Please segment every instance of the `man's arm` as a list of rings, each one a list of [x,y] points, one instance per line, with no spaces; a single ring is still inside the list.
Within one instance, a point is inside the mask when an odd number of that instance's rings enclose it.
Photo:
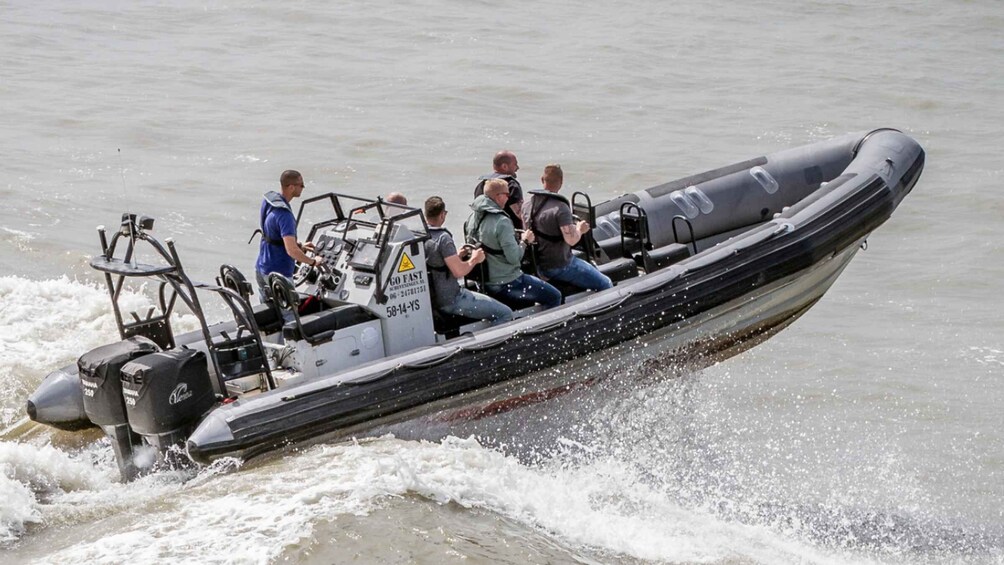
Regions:
[[[294,236],[285,236],[282,238],[285,250],[289,256],[298,262],[312,265],[316,265],[320,262],[320,258],[310,258],[301,250]]]
[[[454,254],[444,258],[444,262],[454,277],[459,279],[469,274],[477,264],[485,260],[485,252],[481,249],[474,249],[471,253],[471,257],[465,261],[460,259],[458,255]]]
[[[523,218],[522,212],[522,208],[523,200],[520,200],[510,205],[510,208],[514,213],[517,218]],[[524,221],[525,223],[525,218]]]
[[[572,246],[576,245],[580,240],[582,236],[591,229],[587,221],[578,220],[573,216],[570,208],[566,206],[561,206],[558,210],[557,221],[564,241],[567,245]]]

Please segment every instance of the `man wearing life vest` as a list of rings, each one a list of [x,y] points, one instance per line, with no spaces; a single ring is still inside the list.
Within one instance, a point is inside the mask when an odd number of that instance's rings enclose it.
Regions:
[[[488,273],[485,285],[487,293],[492,297],[511,306],[515,304],[521,306],[527,303],[538,303],[548,308],[560,305],[563,296],[556,288],[534,276],[522,273],[521,262],[527,244],[534,241],[534,233],[526,230],[517,241],[512,221],[502,209],[509,197],[506,181],[499,179],[491,179],[486,182],[483,195],[477,197],[471,205],[473,212],[466,224],[468,242],[480,244],[486,255]]]
[[[523,209],[525,226],[536,235],[538,242],[536,258],[538,271],[545,279],[561,281],[583,289],[604,290],[612,287],[611,280],[590,263],[572,255],[571,249],[590,229],[588,222],[580,220],[576,222],[572,215],[570,203],[564,196],[557,194],[563,183],[563,173],[560,165],[550,164],[545,167],[541,180],[544,189],[531,191]]]
[[[508,191],[508,197],[503,207],[513,224],[515,229],[523,229],[523,222],[521,208],[523,200],[523,193],[522,188],[516,176],[519,166],[515,154],[507,150],[497,152],[493,160],[493,173],[480,177],[479,182],[475,189],[474,195],[476,199],[484,193],[484,188],[486,181],[494,179],[501,179],[507,183]]]
[[[424,211],[429,230],[430,238],[425,241],[426,259],[431,287],[433,304],[436,309],[446,313],[473,319],[486,320],[500,323],[512,320],[512,312],[510,308],[494,299],[461,287],[458,280],[468,275],[476,265],[486,260],[484,250],[479,248],[473,250],[465,260],[460,258],[451,232],[443,226],[448,212],[444,201],[438,195],[427,199],[424,204]]]
[[[288,278],[292,278],[295,268],[295,261],[315,266],[321,263],[321,259],[308,257],[303,250],[313,250],[310,242],[303,248],[297,241],[295,216],[290,205],[290,201],[300,196],[304,188],[304,182],[301,174],[294,170],[285,170],[280,177],[280,192],[270,191],[265,194],[260,210],[260,230],[262,237],[255,267],[261,302],[271,300],[271,293],[266,282],[269,274],[278,273]]]

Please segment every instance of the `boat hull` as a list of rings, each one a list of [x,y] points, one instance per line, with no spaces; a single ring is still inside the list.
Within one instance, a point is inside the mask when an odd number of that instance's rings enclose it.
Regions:
[[[836,256],[799,273],[688,320],[613,347],[577,358],[555,367],[535,372],[491,386],[420,405],[410,409],[317,436],[297,445],[303,446],[354,437],[391,433],[410,439],[437,440],[453,432],[453,428],[473,421],[486,420],[596,386],[611,378],[616,378],[643,364],[654,364],[664,373],[675,375],[681,372],[698,370],[741,353],[765,341],[794,322],[824,295],[858,251],[859,246],[853,246]],[[227,455],[247,459],[259,451],[252,449],[232,451]]]
[[[626,366],[653,360],[684,370],[698,369],[747,350],[787,327],[821,298],[857,252],[860,240],[811,266],[721,304],[655,330],[646,329],[641,311],[651,311],[657,319],[665,319],[670,308],[640,305],[602,325],[608,330],[586,331],[586,339],[581,332],[547,332],[546,339],[531,339],[501,350],[490,358],[477,358],[478,367],[462,361],[411,373],[408,378],[393,382],[385,379],[367,385],[342,385],[314,395],[313,407],[335,417],[293,430],[289,422],[311,406],[292,407],[297,400],[288,390],[272,407],[274,419],[285,413],[284,423],[262,418],[262,397],[216,410],[191,436],[188,443],[189,456],[203,463],[226,455],[245,459],[289,444],[335,440],[371,432],[385,426],[435,414],[443,421],[479,418],[522,405],[548,399],[587,383],[594,383]],[[574,343],[595,345],[604,337],[610,345],[602,348],[574,347]],[[472,384],[470,374],[480,371],[484,384]],[[401,408],[379,398],[399,403],[411,400],[412,406]],[[439,392],[452,384],[459,390],[454,394]],[[269,422],[274,422],[279,433],[268,433]],[[559,364],[561,371],[540,371]],[[588,367],[600,367],[599,371],[581,370]],[[537,367],[528,372],[520,367]]]
[[[780,154],[752,168],[733,167],[707,176],[706,183],[735,183],[732,193],[717,186],[719,202],[738,209],[750,190],[775,194],[781,184],[807,191],[815,181],[818,190],[804,195],[768,220],[676,264],[618,284],[615,288],[559,308],[442,344],[372,363],[347,372],[240,400],[212,411],[188,439],[189,456],[203,463],[222,456],[250,457],[285,445],[354,434],[380,425],[477,402],[482,395],[489,398],[508,383],[534,381],[522,377],[603,351],[650,343],[654,353],[684,365],[699,366],[750,348],[790,323],[820,298],[869,234],[889,218],[895,208],[916,183],[924,164],[924,152],[915,141],[895,130],[877,130],[863,136],[849,136]],[[546,399],[546,391],[576,383],[575,371],[566,366],[557,382],[520,386],[519,392]],[[819,166],[809,166],[815,153],[831,161],[832,172],[821,178]],[[673,201],[673,192],[661,196]]]

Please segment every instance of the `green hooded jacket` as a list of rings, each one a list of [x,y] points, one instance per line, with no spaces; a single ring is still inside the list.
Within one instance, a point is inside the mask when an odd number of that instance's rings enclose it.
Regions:
[[[517,241],[512,221],[499,206],[485,195],[477,197],[471,205],[473,212],[465,224],[466,235],[468,243],[481,243],[484,247],[501,251],[500,255],[485,249],[487,263],[489,274],[487,284],[498,285],[509,283],[522,274],[521,264],[524,248]]]

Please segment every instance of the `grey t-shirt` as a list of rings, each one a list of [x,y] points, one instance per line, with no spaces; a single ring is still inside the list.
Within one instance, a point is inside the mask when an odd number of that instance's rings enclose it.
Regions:
[[[571,248],[563,239],[561,227],[574,224],[570,206],[563,197],[553,197],[533,192],[523,206],[524,224],[527,228],[531,228],[537,236],[537,248],[536,253],[538,268],[543,269],[554,269],[566,267],[572,260]]]
[[[425,242],[426,262],[429,272],[429,276],[432,288],[432,299],[434,307],[439,308],[453,304],[460,292],[460,287],[457,280],[452,275],[445,263],[445,258],[457,254],[457,249],[451,233],[445,228],[429,227],[430,239]]]

